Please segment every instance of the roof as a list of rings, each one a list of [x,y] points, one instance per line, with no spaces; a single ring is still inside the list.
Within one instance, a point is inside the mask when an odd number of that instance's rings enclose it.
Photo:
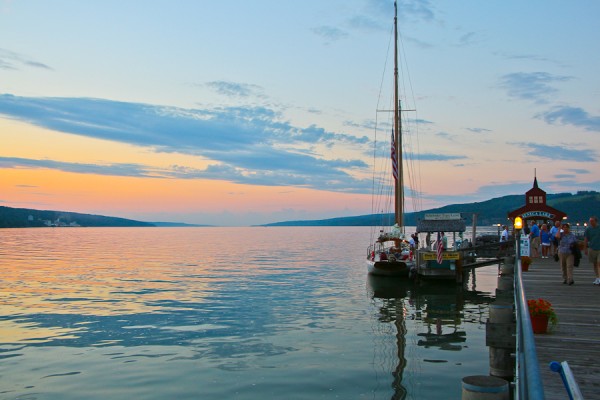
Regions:
[[[454,219],[450,220],[419,220],[417,224],[417,233],[426,232],[464,232],[466,229],[466,223],[464,219]]]

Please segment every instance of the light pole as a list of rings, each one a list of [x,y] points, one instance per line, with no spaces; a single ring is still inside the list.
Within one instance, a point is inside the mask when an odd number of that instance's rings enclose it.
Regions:
[[[521,246],[520,242],[521,230],[523,227],[523,221],[521,217],[517,216],[514,221],[514,228],[516,243],[517,254],[516,255],[517,259],[520,259],[521,251]]]

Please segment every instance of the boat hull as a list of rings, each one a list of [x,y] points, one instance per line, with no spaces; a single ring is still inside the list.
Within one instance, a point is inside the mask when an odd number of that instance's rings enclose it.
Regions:
[[[368,273],[372,275],[383,276],[408,277],[415,263],[411,262],[407,263],[403,261],[390,261],[386,260],[380,261],[374,261],[370,259],[367,259],[367,265]]]
[[[419,278],[434,280],[445,280],[460,281],[460,275],[462,272],[462,259],[459,252],[451,251],[444,251],[443,256],[443,260],[441,264],[437,262],[437,257],[436,252],[430,251],[423,251],[419,253],[419,266],[417,271]]]
[[[436,280],[456,280],[456,274],[457,274],[455,270],[443,269],[419,268],[418,273],[419,277],[422,278]]]

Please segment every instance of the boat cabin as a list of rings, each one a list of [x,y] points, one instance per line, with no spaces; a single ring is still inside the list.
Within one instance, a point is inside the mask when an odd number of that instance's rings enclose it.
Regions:
[[[461,253],[457,251],[469,242],[463,240],[463,234],[466,229],[466,222],[460,213],[445,213],[443,214],[425,214],[424,218],[419,220],[417,224],[417,234],[426,233],[426,237],[425,246],[418,250],[418,265],[417,272],[420,277],[443,279],[456,279],[457,274],[460,275],[462,266]],[[452,232],[453,238],[452,244],[449,248],[445,235]],[[435,237],[431,236],[435,233]]]

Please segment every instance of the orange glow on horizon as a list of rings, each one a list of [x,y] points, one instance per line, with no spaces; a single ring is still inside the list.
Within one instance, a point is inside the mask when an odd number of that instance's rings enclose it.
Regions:
[[[3,178],[0,187],[3,194],[4,205],[15,207],[58,210],[88,213],[94,210],[114,210],[120,215],[129,212],[163,212],[168,209],[174,212],[189,212],[199,211],[204,213],[229,211],[236,212],[241,207],[252,212],[268,212],[286,209],[319,210],[327,203],[329,210],[361,209],[368,214],[371,200],[370,195],[344,194],[299,188],[243,185],[225,181],[169,179],[107,176],[88,174],[80,174],[43,169],[0,169]]]

